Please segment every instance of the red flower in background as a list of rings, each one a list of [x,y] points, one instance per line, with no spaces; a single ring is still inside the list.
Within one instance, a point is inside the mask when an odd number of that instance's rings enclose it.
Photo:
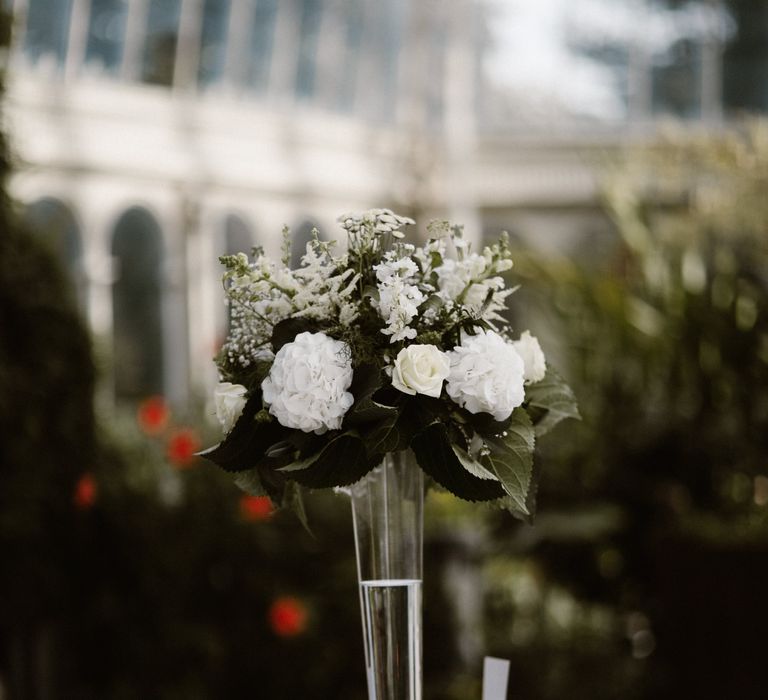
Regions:
[[[182,428],[174,431],[170,436],[167,443],[166,457],[176,468],[183,468],[188,467],[196,460],[195,453],[201,449],[201,441],[196,432],[188,428]]]
[[[152,396],[141,402],[137,410],[137,421],[141,429],[148,435],[157,435],[163,432],[167,426],[170,416],[170,410],[164,398],[160,396]]]
[[[266,496],[257,496],[243,495],[240,500],[240,514],[242,519],[248,522],[257,522],[269,519],[273,511],[273,507],[270,499]]]
[[[74,505],[81,510],[86,510],[92,507],[95,503],[98,489],[93,475],[89,473],[85,473],[80,477],[75,486],[73,497]]]
[[[307,610],[303,603],[294,597],[284,596],[276,599],[272,604],[269,610],[269,621],[273,631],[278,635],[282,637],[292,637],[300,635],[305,631],[307,623]]]

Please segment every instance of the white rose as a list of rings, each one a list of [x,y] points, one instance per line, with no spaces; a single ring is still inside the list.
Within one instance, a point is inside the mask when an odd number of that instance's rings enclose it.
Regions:
[[[446,387],[448,395],[457,403],[472,413],[488,412],[498,421],[505,420],[524,399],[524,363],[514,347],[493,331],[485,331],[472,336],[465,336],[460,346],[449,352],[450,370]]]
[[[448,356],[433,345],[414,344],[403,349],[397,354],[392,372],[392,386],[404,393],[414,395],[418,393],[437,398],[441,393],[443,382],[448,376],[450,369]]]
[[[544,354],[536,337],[532,336],[529,331],[525,331],[521,335],[520,339],[512,343],[512,344],[522,359],[524,364],[524,377],[526,385],[540,381],[545,377],[546,371],[546,363]]]
[[[347,391],[352,381],[351,353],[347,344],[321,333],[304,332],[297,335],[293,342],[285,344],[276,354],[268,376],[261,385],[265,403],[269,405],[269,411],[283,426],[321,434],[329,430],[340,428],[344,416],[354,402],[354,396]]]
[[[245,395],[247,390],[244,386],[227,382],[223,382],[218,384],[214,392],[214,402],[217,419],[219,420],[225,433],[229,433],[232,429],[240,416],[246,403],[246,399]]]

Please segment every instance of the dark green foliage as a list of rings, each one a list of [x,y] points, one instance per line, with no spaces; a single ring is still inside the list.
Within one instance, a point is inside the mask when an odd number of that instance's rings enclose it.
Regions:
[[[32,232],[21,229],[13,213],[5,188],[9,165],[4,140],[0,144],[0,553],[0,676],[12,655],[16,663],[9,691],[12,697],[35,697],[42,683],[35,665],[44,631],[65,613],[83,581],[71,575],[81,554],[77,538],[78,516],[72,502],[76,482],[83,472],[93,469],[97,458],[93,405],[94,374],[89,337],[75,306],[73,291],[52,253]]]
[[[765,492],[768,431],[768,249],[764,230],[768,215],[765,124],[757,123],[717,136],[660,144],[634,156],[610,181],[606,205],[618,228],[616,245],[611,254],[585,262],[517,255],[515,269],[525,282],[513,301],[522,326],[560,338],[561,364],[579,400],[583,423],[569,422],[542,441],[540,464],[546,475],[540,485],[539,515],[524,557],[542,589],[539,615],[548,615],[547,596],[567,598],[575,613],[568,633],[528,619],[536,630],[517,648],[499,636],[492,644],[499,656],[511,655],[528,698],[595,698],[756,697],[764,693],[760,658],[763,634],[755,620],[764,619],[768,520]],[[504,602],[490,600],[493,624],[502,624]],[[510,619],[526,617],[526,609],[518,605]],[[498,533],[503,542],[511,535],[504,524]],[[538,389],[533,386],[529,404],[536,406]],[[559,667],[560,681],[547,673]],[[601,625],[586,624],[593,614]]]
[[[435,421],[417,433],[411,444],[413,450],[420,467],[439,484],[453,493],[462,492],[466,500],[475,501],[493,500],[502,497],[503,491],[498,481],[479,479],[465,469],[454,452],[445,425]]]

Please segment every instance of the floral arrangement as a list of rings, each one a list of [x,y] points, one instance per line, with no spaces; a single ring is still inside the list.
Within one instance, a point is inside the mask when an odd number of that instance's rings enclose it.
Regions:
[[[346,251],[336,254],[334,242],[320,241],[316,232],[296,270],[290,270],[289,230],[284,229],[283,260],[277,263],[255,248],[251,259],[244,253],[223,257],[225,294],[231,309],[231,330],[216,360],[221,381],[215,392],[216,413],[226,434],[220,444],[200,454],[235,475],[236,484],[253,495],[268,495],[275,504],[301,508],[302,488],[344,487],[361,479],[390,453],[411,448],[420,467],[434,482],[464,500],[497,502],[521,518],[531,518],[536,485],[533,457],[535,440],[565,417],[579,417],[572,391],[547,364],[537,339],[527,331],[515,338],[503,314],[507,297],[514,292],[501,276],[514,266],[505,235],[478,255],[463,239],[461,229],[444,222],[431,222],[428,242],[421,248],[405,242],[402,228],[415,222],[383,208],[338,219],[348,235]]]

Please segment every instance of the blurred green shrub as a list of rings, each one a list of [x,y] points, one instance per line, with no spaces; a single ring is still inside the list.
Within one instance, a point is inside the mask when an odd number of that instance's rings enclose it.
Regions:
[[[534,529],[500,527],[496,534],[520,548],[517,560],[500,553],[488,566],[489,604],[495,652],[516,659],[520,698],[741,697],[761,692],[759,620],[768,617],[768,465],[768,132],[766,123],[754,122],[726,132],[672,135],[647,148],[633,150],[606,177],[605,204],[618,232],[613,251],[582,260],[541,258],[522,251],[516,256],[516,274],[525,278],[515,310],[521,324],[550,340],[545,345],[575,389],[584,421],[562,428],[542,445],[544,476],[539,497],[540,513]],[[525,580],[535,580],[533,599],[520,599]]]

